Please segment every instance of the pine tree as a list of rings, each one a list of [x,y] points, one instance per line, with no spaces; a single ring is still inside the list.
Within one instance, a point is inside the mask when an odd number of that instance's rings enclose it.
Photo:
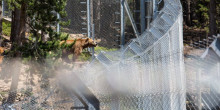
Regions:
[[[217,35],[217,23],[216,22],[217,12],[216,8],[217,10],[216,5],[216,1],[214,0],[210,0],[209,7],[209,32],[211,36],[213,35]]]
[[[31,58],[28,60],[34,60],[41,63],[41,64],[46,65],[45,62],[45,58],[46,59],[49,52],[53,51],[57,52],[59,49],[59,40],[61,40],[60,34],[59,34],[55,31],[54,26],[60,21],[57,17],[57,13],[59,13],[61,17],[61,18],[66,16],[65,7],[67,0],[7,0],[7,1],[10,6],[11,11],[12,9],[12,26],[11,36],[12,46],[10,54],[11,53],[12,57],[16,57]],[[15,71],[17,72],[12,74],[17,77],[12,77],[12,81],[9,96],[6,102],[10,104],[14,103],[16,96],[17,90],[16,92],[18,81],[19,71]],[[28,39],[26,37],[25,39],[26,28],[26,24],[30,29],[31,37],[30,35]],[[49,38],[47,42],[43,42],[43,40],[45,36],[45,34],[49,34]],[[54,57],[59,57],[59,55],[55,54],[51,56]],[[14,62],[13,60],[12,63]]]

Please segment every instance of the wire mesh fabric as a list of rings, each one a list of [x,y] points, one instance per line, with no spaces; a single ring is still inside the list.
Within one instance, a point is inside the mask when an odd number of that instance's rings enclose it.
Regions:
[[[6,18],[11,18],[11,11],[8,4],[6,0],[2,0],[1,2],[2,8],[2,16]]]
[[[86,0],[68,0],[65,9],[67,13],[67,17],[66,17],[60,20],[64,21],[69,22],[71,23],[67,25],[62,27],[61,30],[61,32],[67,32],[71,34],[82,34],[87,35],[87,4]]]
[[[220,95],[219,85],[220,65],[220,55],[219,53],[220,49],[218,45],[218,40],[220,39],[220,35],[216,36],[215,37],[215,38],[209,47],[205,49],[204,47],[194,46],[193,47],[191,51],[186,54],[185,63],[186,67],[187,93],[187,109],[205,109],[218,110],[220,107],[220,99],[219,101]],[[206,44],[209,39],[206,41],[202,42],[198,43],[198,45],[203,45],[204,43],[205,42]]]
[[[81,78],[99,99],[101,104],[101,109],[106,110],[112,109],[117,110],[134,110],[148,109],[159,110],[182,110],[186,109],[185,98],[185,82],[184,67],[183,52],[182,11],[181,5],[179,1],[164,0],[164,6],[161,10],[156,18],[152,21],[150,29],[142,34],[139,38],[134,39],[129,42],[124,49],[117,51],[117,55],[114,55],[114,52],[101,52],[91,64],[86,67],[86,71],[79,75]],[[95,70],[98,68],[103,68],[100,70]]]

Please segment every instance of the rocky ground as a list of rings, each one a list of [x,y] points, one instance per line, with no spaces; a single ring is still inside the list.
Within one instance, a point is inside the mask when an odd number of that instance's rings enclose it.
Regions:
[[[18,88],[19,91],[16,95],[16,102],[18,102],[22,100],[24,100],[24,94],[19,90],[25,89],[31,86],[33,90],[31,91],[34,93],[38,93],[41,88],[42,84],[41,76],[36,74],[29,75],[31,74],[26,72],[26,71],[28,67],[27,65],[22,64],[21,69],[21,73],[19,77]],[[205,50],[206,49],[197,49],[187,46],[185,46],[184,52],[185,58],[185,62],[193,62],[193,59],[196,57],[200,57]],[[1,79],[0,77],[0,106],[4,100],[8,97],[8,93],[10,89],[12,79],[11,78],[5,79]],[[89,63],[87,62],[76,62],[73,66],[72,64],[73,69],[77,70],[81,68],[85,63]],[[55,78],[51,78],[49,83],[54,82]],[[43,96],[41,97],[45,97],[47,96]],[[60,74],[62,74],[61,72]],[[189,83],[191,83],[190,81]]]
[[[21,69],[21,74],[19,76],[19,80],[17,88],[18,91],[16,95],[16,102],[18,102],[24,99],[24,95],[22,91],[23,90],[25,90],[30,87],[33,89],[31,91],[34,93],[39,93],[37,92],[41,91],[43,82],[42,80],[42,76],[38,74],[31,74],[26,71],[28,67],[28,65],[26,65],[22,64]],[[12,78],[6,78],[2,79],[0,75],[0,105],[2,105],[2,102],[6,99],[7,99],[9,91],[11,86]],[[68,64],[68,66],[72,66],[74,71],[74,69],[76,70],[80,68],[85,64],[89,62],[76,62],[73,64]],[[56,79],[54,78],[50,78],[49,81],[50,84],[54,83]],[[58,74],[62,74],[64,73],[59,73],[58,71]]]

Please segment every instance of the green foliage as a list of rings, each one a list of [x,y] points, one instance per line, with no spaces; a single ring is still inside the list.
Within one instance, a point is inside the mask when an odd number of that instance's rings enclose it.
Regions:
[[[14,10],[15,7],[18,8],[25,4],[26,6],[27,21],[27,23],[30,27],[30,30],[31,34],[29,37],[29,42],[24,43],[21,47],[17,47],[13,50],[15,51],[19,50],[22,54],[22,57],[29,60],[38,60],[42,63],[45,58],[51,57],[56,58],[60,57],[62,47],[59,44],[61,40],[66,40],[68,36],[68,35],[62,36],[64,35],[56,33],[53,26],[60,22],[60,21],[57,17],[57,13],[59,13],[61,17],[61,18],[66,16],[65,8],[67,0],[45,0],[41,1],[37,0],[7,0],[11,10]],[[43,42],[43,39],[45,34],[49,34],[49,38],[47,42]],[[52,54],[54,55],[48,54],[52,52],[56,54]],[[39,34],[39,32],[43,33],[44,34]]]
[[[69,36],[69,34],[67,33],[63,33],[63,31],[60,35],[60,40],[62,41],[63,40],[67,40]]]
[[[18,52],[23,59],[23,63],[33,64],[33,65],[29,70],[30,72],[34,72],[34,68],[37,68],[38,73],[41,73],[43,78],[45,79],[50,77],[54,75],[54,73],[56,66],[60,65],[59,59],[62,55],[62,50],[63,48],[67,48],[74,44],[74,43],[70,45],[60,45],[60,41],[66,40],[68,38],[68,34],[58,33],[56,32],[54,27],[58,23],[64,24],[66,25],[69,23],[62,22],[58,19],[57,14],[58,12],[61,18],[62,18],[66,16],[67,15],[65,9],[66,4],[67,0],[13,0],[7,0],[8,3],[12,11],[16,8],[20,8],[25,5],[26,7],[26,11],[25,9],[26,15],[26,22],[29,27],[30,31],[30,34],[27,41],[23,42],[21,46],[17,46],[16,44],[13,44],[13,50],[11,50],[8,54],[9,57],[14,57]],[[43,40],[46,34],[50,37],[45,41]],[[46,85],[42,85],[43,88]]]
[[[2,28],[3,30],[2,31],[3,35],[10,36],[11,32],[11,23],[7,22],[2,22]]]
[[[210,6],[209,8],[210,0],[188,0],[190,1],[185,0],[181,0],[183,8],[184,19],[187,26],[192,26],[190,27],[204,29],[208,32],[209,30],[209,12]],[[220,32],[220,2],[219,0],[215,0],[216,4],[216,12],[217,12],[215,16],[216,16],[216,21],[217,25],[218,33]],[[189,5],[190,2],[190,7],[188,7]],[[190,17],[190,21],[189,19]]]
[[[95,48],[95,54],[98,54],[102,51],[108,52],[111,51],[115,51],[118,49],[114,48],[109,48],[98,46],[96,47]],[[88,52],[82,52],[80,56],[79,55],[79,60],[82,61],[87,61],[91,60],[92,57],[90,53]],[[70,60],[73,56],[69,56]]]
[[[80,54],[82,55],[79,56],[79,60],[82,61],[88,61],[92,59],[90,58],[92,58],[90,53],[88,52],[84,52]]]
[[[9,92],[6,92],[0,91],[0,95],[3,96],[4,96]],[[4,98],[5,97],[0,97],[0,103]]]
[[[97,46],[96,48],[95,46],[95,51],[97,54],[101,52],[102,51],[107,51],[105,52],[110,51],[116,51],[118,49],[114,48],[109,48]]]
[[[195,22],[196,20],[193,20],[195,24],[197,27],[203,28],[208,27],[209,20],[208,9],[208,5],[206,4],[209,4],[209,0],[197,0],[196,5],[197,3],[195,12],[198,19],[197,20],[199,22]]]

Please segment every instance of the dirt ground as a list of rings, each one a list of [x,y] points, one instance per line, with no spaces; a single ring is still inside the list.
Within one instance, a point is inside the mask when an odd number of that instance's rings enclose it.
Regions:
[[[41,75],[37,74],[31,74],[26,72],[26,71],[28,67],[27,65],[22,64],[21,68],[21,72],[19,76],[19,80],[17,90],[18,90],[16,102],[17,100],[18,102],[21,96],[21,93],[18,91],[25,89],[29,88],[27,87],[32,87],[33,90],[32,91],[33,93],[37,93],[37,92],[41,91],[42,87],[42,80]],[[0,77],[0,106],[2,103],[2,101],[8,97],[8,95],[10,88],[12,80],[12,78],[6,79],[1,79]],[[84,64],[89,63],[87,62],[75,62],[73,66],[73,71],[76,70],[80,69]],[[55,78],[50,78],[49,81],[52,85],[53,82],[54,84]],[[62,73],[57,73],[60,74],[64,74]]]
[[[41,89],[41,76],[36,74],[32,74],[32,77],[29,72],[28,74],[26,71],[28,67],[27,65],[22,64],[21,69],[21,73],[19,77],[18,88],[18,90],[20,90],[28,88],[30,85],[33,89],[33,92],[36,93]],[[196,57],[200,57],[203,53],[206,50],[204,49],[197,49],[187,46],[186,45],[184,49],[185,63],[189,62],[193,62],[193,60],[192,59]],[[3,99],[7,98],[8,97],[8,93],[10,89],[12,79],[11,78],[9,79],[0,79],[0,106],[1,104]],[[73,71],[82,68],[84,64],[86,64],[89,62],[75,62],[73,67]],[[18,92],[16,101],[19,101],[19,97],[21,96],[21,93]],[[54,82],[55,79],[51,77],[50,82]],[[31,84],[30,82],[31,79]],[[187,82],[190,83],[192,82]],[[62,74],[61,72],[60,74]]]

